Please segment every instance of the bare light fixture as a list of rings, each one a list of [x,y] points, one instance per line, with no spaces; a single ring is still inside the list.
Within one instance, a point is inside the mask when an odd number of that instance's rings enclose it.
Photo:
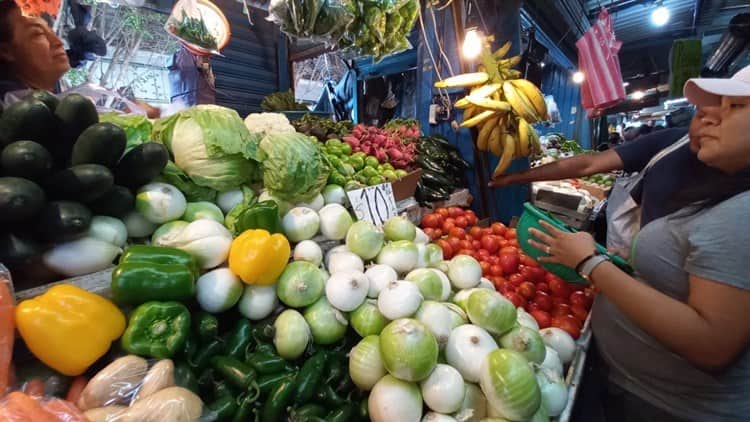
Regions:
[[[473,60],[477,58],[480,54],[482,50],[483,38],[483,34],[479,29],[475,28],[469,28],[466,32],[463,42],[462,47],[462,53],[464,57],[469,60]]]
[[[573,73],[572,78],[573,82],[577,84],[580,84],[585,80],[584,73],[580,71],[577,71]]]
[[[670,17],[670,12],[667,7],[663,6],[662,2],[659,1],[655,3],[656,8],[652,11],[651,16],[651,20],[654,25],[660,27],[665,25],[669,21]]]
[[[639,90],[635,91],[631,94],[632,99],[637,101],[642,99],[645,95],[643,91]]]

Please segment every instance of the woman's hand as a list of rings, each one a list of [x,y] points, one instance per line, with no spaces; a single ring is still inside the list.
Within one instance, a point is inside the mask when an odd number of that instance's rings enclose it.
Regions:
[[[596,248],[594,239],[590,234],[585,232],[569,233],[560,230],[543,221],[538,221],[548,233],[531,228],[528,232],[539,241],[529,238],[530,244],[541,251],[544,251],[548,256],[539,258],[539,261],[545,262],[562,264],[571,268],[575,268],[582,260],[595,253]]]

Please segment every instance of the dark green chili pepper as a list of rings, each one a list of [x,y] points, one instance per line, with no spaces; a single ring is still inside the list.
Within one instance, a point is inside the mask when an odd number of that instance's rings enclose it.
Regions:
[[[192,370],[186,362],[182,362],[175,363],[174,375],[175,385],[181,387],[185,388],[197,394],[199,393],[198,381],[195,375]]]
[[[250,415],[252,408],[253,404],[257,398],[254,394],[246,393],[239,397],[237,401],[238,407],[231,422],[246,422],[250,420]]]
[[[329,412],[322,405],[314,403],[310,403],[292,410],[290,413],[290,421],[299,422],[303,422],[309,420],[308,418],[313,417],[323,417]]]
[[[273,324],[274,320],[270,319],[267,319],[255,325],[251,330],[251,336],[255,339],[256,343],[270,343],[273,339],[275,330]]]
[[[351,378],[347,372],[344,376],[336,386],[335,391],[340,394],[344,394],[354,390],[356,386],[354,384]]]
[[[247,355],[246,362],[250,365],[260,374],[272,374],[282,372],[288,372],[294,368],[284,359],[277,355],[273,354],[261,353],[258,352]]]
[[[358,407],[353,404],[348,403],[328,413],[328,415],[324,418],[328,422],[348,422],[353,420],[358,411]]]
[[[236,359],[225,356],[214,356],[211,360],[212,367],[220,377],[226,381],[231,385],[244,391],[246,389],[255,381],[256,376],[256,372],[251,366]]]
[[[315,394],[315,399],[320,401],[331,407],[338,407],[342,406],[346,404],[346,400],[340,397],[336,392],[331,386],[326,384],[327,385],[320,386]]]
[[[197,341],[194,335],[189,334],[182,349],[179,353],[179,356],[186,360],[190,360],[195,353],[198,347]]]
[[[231,394],[222,394],[207,406],[211,413],[211,415],[215,417],[214,421],[230,421],[237,411],[238,407],[237,400]]]
[[[249,353],[246,355],[246,359],[250,353],[255,353],[276,354],[276,350],[274,345],[270,344],[263,343],[257,345],[253,352],[250,352],[250,347],[249,349],[248,347],[248,351]]]
[[[246,351],[252,339],[252,327],[250,321],[244,318],[239,320],[227,337],[225,348],[225,355],[240,360],[245,358]]]
[[[292,400],[295,389],[295,383],[293,379],[288,379],[281,382],[271,393],[269,397],[266,401],[263,407],[261,419],[262,422],[275,422],[280,421],[285,410]]]
[[[220,354],[224,348],[224,343],[219,339],[215,339],[197,350],[192,359],[189,360],[189,364],[196,369],[201,370],[209,364],[211,358]]]
[[[345,364],[346,358],[337,353],[333,353],[328,360],[328,366],[326,369],[326,384],[337,384],[341,380],[344,375],[348,373],[348,370]]]
[[[215,391],[217,382],[213,368],[207,368],[201,372],[197,379],[197,383],[202,396],[211,395]]]
[[[369,413],[368,397],[367,397],[360,401],[359,406],[359,410],[358,414],[360,421],[366,422],[370,420]]]
[[[193,317],[193,329],[201,343],[207,343],[217,337],[219,329],[218,324],[218,320],[215,316],[205,312],[201,312]]]
[[[323,378],[323,374],[328,356],[327,352],[320,351],[305,362],[295,380],[295,404],[305,404],[313,397]]]
[[[258,378],[257,383],[261,396],[265,397],[269,394],[283,381],[290,378],[293,379],[297,375],[294,373],[288,373],[282,372],[282,373],[263,375]]]

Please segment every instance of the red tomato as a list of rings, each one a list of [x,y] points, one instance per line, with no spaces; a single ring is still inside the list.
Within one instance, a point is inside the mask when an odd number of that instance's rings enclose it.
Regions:
[[[496,222],[491,225],[491,229],[493,234],[500,236],[504,236],[508,229],[507,228],[504,224],[500,222]]]
[[[466,233],[464,229],[459,227],[453,227],[448,233],[449,236],[454,237],[460,239],[465,239],[466,237]]]
[[[572,305],[571,308],[571,314],[583,324],[585,321],[588,315],[588,311],[583,307],[579,305]]]
[[[532,258],[525,254],[521,253],[520,256],[521,263],[527,266],[534,267],[539,267],[539,264]]]
[[[472,250],[473,252],[473,247],[471,241],[469,240],[463,239],[459,241],[459,249],[463,249]]]
[[[474,239],[470,240],[472,247],[472,249],[477,250],[482,249],[481,242],[477,240],[472,240]],[[469,237],[468,239],[470,239]]]
[[[505,246],[505,247],[500,248],[499,255],[516,255],[519,260],[519,264],[520,262],[520,257],[519,253],[518,248],[517,248],[513,246]]]
[[[543,292],[537,291],[534,297],[533,301],[538,305],[539,309],[543,310],[548,312],[552,310],[553,306],[553,301],[551,297]]]
[[[426,214],[422,219],[420,224],[422,228],[437,228],[439,225],[439,215],[435,214]]]
[[[476,215],[472,210],[468,210],[465,212],[465,216],[467,219],[469,226],[473,226],[477,224],[477,220],[478,220]]]
[[[529,300],[535,297],[536,289],[535,285],[532,282],[526,281],[519,286],[518,291],[522,296]]]
[[[481,241],[482,247],[486,249],[491,253],[496,253],[500,249],[500,245],[499,240],[496,236],[492,235],[482,236]]]
[[[501,255],[499,264],[502,268],[505,274],[511,274],[515,273],[518,269],[519,264],[519,260],[517,255],[505,254],[507,255]]]
[[[486,227],[481,229],[482,231],[482,236],[486,235],[490,235],[493,234],[491,228],[486,228]]]
[[[498,289],[499,292],[504,295],[508,293],[514,293],[515,295],[515,289],[516,289],[513,285],[506,281],[505,283],[501,284],[499,288]]]
[[[558,280],[563,281],[559,277],[550,272],[547,272],[545,275],[546,282],[551,285],[552,280]]]
[[[491,255],[488,259],[488,260],[491,264],[492,265],[499,265],[500,263],[500,258],[499,256]]]
[[[433,228],[427,228],[423,229],[424,233],[432,240],[435,240],[439,238],[437,230]]]
[[[453,254],[453,249],[448,240],[442,239],[440,239],[436,241],[436,243],[442,250],[444,259],[448,259],[452,258]]]
[[[512,246],[517,248],[521,248],[520,247],[518,243],[517,239],[514,238],[507,241],[507,245],[505,246]]]
[[[529,312],[536,310],[540,310],[540,309],[536,303],[532,301],[528,302],[526,307],[526,311]]]
[[[490,271],[491,264],[490,266],[489,262],[483,261],[480,260],[480,266],[482,270],[482,275],[485,276],[492,273]]]
[[[505,234],[504,237],[509,240],[518,238],[517,237],[517,230],[514,228],[510,228],[512,229],[508,229]]]
[[[499,265],[492,265],[490,268],[490,273],[494,276],[503,276],[503,271],[501,266]]]
[[[553,317],[551,321],[551,326],[559,328],[567,332],[576,340],[580,335],[580,324],[578,320],[574,317],[570,315],[561,316]]]
[[[533,270],[532,267],[530,267],[523,265],[519,265],[519,273],[520,273],[528,280],[532,282],[536,282],[536,274]]]
[[[443,207],[435,209],[435,213],[443,217],[443,218],[447,218],[449,216],[449,212],[447,208],[441,208]]]
[[[460,216],[464,216],[465,212],[462,208],[454,206],[448,208],[448,212],[449,216],[455,218]]]
[[[465,255],[469,256],[474,257],[475,253],[476,252],[470,249],[459,249],[456,255]]]
[[[434,234],[435,232],[436,239],[442,237],[444,233],[443,233],[442,229],[438,228],[434,229]]]
[[[520,274],[516,273],[510,275],[510,277],[508,277],[508,281],[518,286],[520,286],[524,281],[528,281]],[[502,266],[502,265],[503,264],[499,265]]]
[[[490,255],[488,251],[484,249],[478,249],[477,251],[477,255],[479,256],[481,260],[489,262],[488,260],[489,260]]]
[[[468,219],[464,216],[459,216],[455,218],[456,227],[457,226],[462,228],[466,228],[469,224],[468,223]]]
[[[469,235],[475,240],[480,240],[482,236],[482,229],[477,226],[473,226],[475,227],[471,227],[469,231]]]
[[[453,237],[448,236],[450,237],[447,237],[447,240],[455,254],[455,253],[459,248],[460,250],[460,239]]]
[[[529,312],[534,318],[539,326],[540,329],[549,327],[551,323],[551,316],[546,312],[542,310],[533,310]]]
[[[577,305],[585,309],[589,309],[593,303],[592,298],[586,296],[586,293],[583,291],[575,291],[569,295],[569,301],[571,305]]]
[[[559,278],[551,279],[549,284],[550,290],[553,296],[567,299],[570,295],[570,291],[568,287],[566,282]]]
[[[555,306],[554,304],[551,313],[552,316],[562,316],[567,315],[571,313],[571,309],[570,305],[566,304],[556,304]]]
[[[448,219],[452,221],[449,221],[447,220],[443,223],[441,228],[444,233],[447,234],[453,229],[456,228],[455,223],[452,219]]]
[[[553,307],[557,305],[564,304],[569,305],[568,301],[566,298],[562,298],[551,296],[550,296],[552,300],[553,306]]]
[[[547,283],[543,282],[538,282],[540,283],[536,283],[536,285],[537,291],[541,291],[545,293],[549,293],[550,291],[549,286]]]
[[[498,236],[499,240],[500,248],[501,250],[506,247],[508,246],[508,242],[505,238]]]
[[[527,303],[526,299],[525,299],[520,295],[518,293],[514,292],[510,292],[504,293],[504,296],[513,303],[515,307],[524,307]]]

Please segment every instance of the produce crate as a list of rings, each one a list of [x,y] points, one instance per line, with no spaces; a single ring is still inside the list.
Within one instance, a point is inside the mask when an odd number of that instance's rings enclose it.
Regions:
[[[591,316],[592,312],[590,312],[581,331],[581,335],[576,341],[576,351],[573,359],[568,368],[565,378],[565,383],[568,388],[568,402],[559,417],[552,419],[560,422],[569,422],[571,419],[576,397],[582,381],[584,368],[586,363],[588,349],[592,339],[592,331],[590,327]]]
[[[587,191],[594,197],[601,201],[605,199],[609,193],[610,189],[604,189],[598,186],[582,181],[580,181],[580,188]]]
[[[105,270],[77,277],[70,278],[24,290],[15,292],[16,300],[18,301],[35,297],[41,295],[51,287],[58,284],[71,284],[93,293],[100,295],[104,297],[111,298],[111,293],[110,289],[111,281],[111,276],[114,266]]]
[[[395,200],[398,202],[414,196],[417,184],[421,176],[422,170],[420,168],[409,173],[403,178],[392,183],[393,192]]]

